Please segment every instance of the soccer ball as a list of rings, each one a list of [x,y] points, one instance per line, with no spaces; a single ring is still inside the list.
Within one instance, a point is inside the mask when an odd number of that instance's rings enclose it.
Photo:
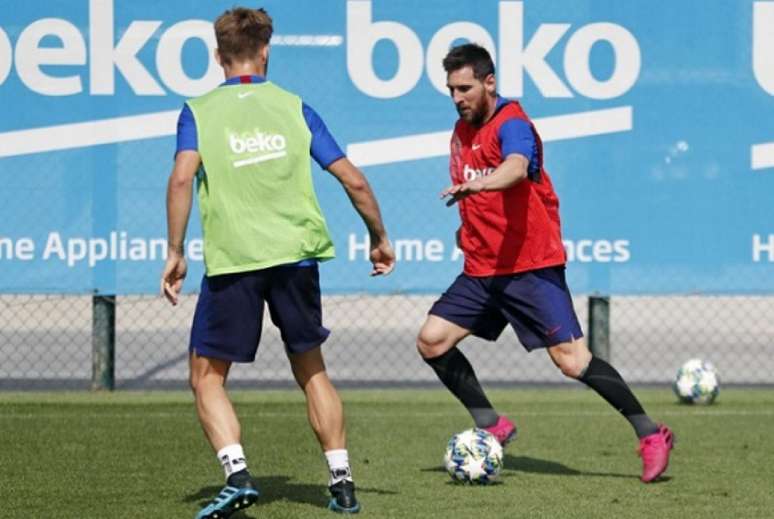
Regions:
[[[692,359],[683,364],[678,370],[673,385],[673,390],[681,402],[693,404],[711,404],[716,398],[719,392],[719,382],[717,374],[713,365],[709,362],[698,359]]]
[[[502,466],[503,449],[495,437],[486,430],[474,428],[453,435],[448,442],[444,458],[444,464],[447,471],[454,481],[473,484],[487,484],[496,480],[500,473]]]

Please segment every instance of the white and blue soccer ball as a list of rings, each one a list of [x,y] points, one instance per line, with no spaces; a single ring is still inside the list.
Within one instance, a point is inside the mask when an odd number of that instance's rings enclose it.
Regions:
[[[679,400],[684,403],[695,404],[709,404],[713,403],[719,392],[719,379],[716,371],[713,365],[709,362],[699,359],[692,359],[684,363],[678,370],[673,385],[673,389]]]
[[[447,471],[454,481],[473,484],[489,484],[497,479],[502,469],[503,448],[493,435],[486,430],[474,428],[453,435],[448,442],[444,458],[444,464]]]

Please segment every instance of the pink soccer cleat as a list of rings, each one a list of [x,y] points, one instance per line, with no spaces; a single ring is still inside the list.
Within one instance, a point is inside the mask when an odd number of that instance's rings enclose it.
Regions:
[[[497,422],[493,425],[483,429],[495,436],[499,443],[504,447],[516,438],[517,432],[516,426],[506,416],[499,416]]]
[[[652,434],[641,438],[638,450],[638,455],[642,458],[643,470],[641,481],[647,483],[654,481],[667,469],[669,460],[670,452],[673,447],[674,439],[673,433],[666,425],[660,424],[658,432]]]

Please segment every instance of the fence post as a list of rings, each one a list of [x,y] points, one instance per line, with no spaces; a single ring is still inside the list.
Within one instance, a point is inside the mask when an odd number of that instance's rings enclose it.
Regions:
[[[589,347],[593,355],[609,362],[610,358],[610,298],[607,296],[590,296],[588,302],[588,339]]]
[[[113,390],[115,385],[114,361],[115,357],[115,309],[116,299],[115,295],[103,295],[95,294],[92,298],[92,371],[91,390]]]

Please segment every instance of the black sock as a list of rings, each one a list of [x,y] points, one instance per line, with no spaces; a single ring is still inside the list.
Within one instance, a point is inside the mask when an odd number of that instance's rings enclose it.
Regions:
[[[470,363],[458,348],[454,347],[445,353],[435,358],[424,359],[427,364],[431,366],[441,381],[460,401],[466,408],[471,415],[477,427],[489,427],[497,422],[498,416],[485,394]]]
[[[599,358],[593,356],[584,373],[578,379],[594,390],[623,415],[631,424],[639,438],[658,432],[658,427],[645,413],[641,405],[619,373],[610,364]]]
[[[237,488],[241,488],[249,485],[252,486],[252,478],[250,474],[247,469],[243,469],[230,475],[227,479],[227,485],[233,487]]]

